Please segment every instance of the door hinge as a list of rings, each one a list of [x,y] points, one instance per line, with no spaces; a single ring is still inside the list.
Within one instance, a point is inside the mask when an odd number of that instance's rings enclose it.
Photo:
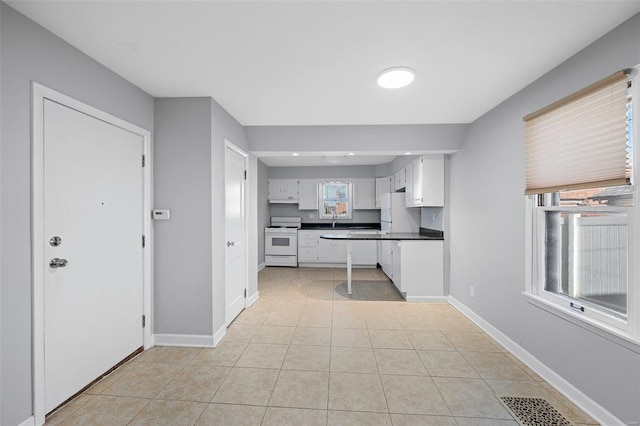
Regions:
[[[146,163],[146,157],[143,153],[142,158],[142,167],[145,167]]]
[[[142,315],[142,327],[145,328],[146,326],[146,316],[144,315]]]
[[[244,296],[246,299],[247,295],[247,290],[245,287],[244,292]]]
[[[248,171],[244,170],[244,180],[247,180],[247,172]]]
[[[146,245],[146,240],[145,235],[142,235],[142,247],[144,248]]]

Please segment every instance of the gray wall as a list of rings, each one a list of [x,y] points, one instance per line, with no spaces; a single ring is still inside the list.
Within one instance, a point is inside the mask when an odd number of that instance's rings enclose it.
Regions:
[[[1,3],[2,14],[0,26],[2,75],[1,80],[1,133],[2,153],[0,173],[2,199],[0,257],[2,263],[1,276],[1,348],[2,392],[0,425],[18,424],[32,415],[31,340],[31,292],[30,195],[31,81],[35,81],[146,129],[153,130],[153,98],[106,68],[6,5]]]
[[[211,335],[224,325],[225,293],[225,207],[225,138],[246,151],[247,143],[242,126],[212,98],[156,98],[154,162],[155,208],[167,208],[172,210],[171,221],[155,222],[154,285],[155,333],[164,334]],[[249,295],[256,285],[250,276]]]
[[[212,301],[211,186],[210,158],[211,146],[211,98],[164,98],[155,100],[154,157],[154,208],[171,208],[171,219],[167,221],[154,221],[154,334],[179,334],[212,335]]]
[[[252,151],[283,151],[287,152],[324,151],[405,151],[418,150],[447,151],[451,152],[461,148],[467,124],[425,124],[423,125],[405,125],[317,126],[253,126],[245,127]]]
[[[212,227],[213,238],[212,245],[213,271],[213,333],[217,332],[220,327],[224,326],[225,320],[225,225],[224,221],[225,215],[225,138],[243,150],[248,151],[248,144],[245,131],[238,121],[225,110],[215,101],[211,99],[211,143],[210,148],[207,152],[207,158],[211,158],[210,172],[213,183],[210,196],[214,201],[211,214],[214,219]],[[257,289],[257,276],[248,276],[248,295],[253,294]],[[250,223],[257,221],[256,212],[249,210],[248,214]],[[256,164],[249,170],[249,174],[257,173]],[[249,270],[255,271],[256,265],[249,265]],[[253,188],[248,188],[250,195]]]
[[[469,129],[462,150],[451,156],[451,232],[446,237],[450,242],[450,293],[572,384],[624,422],[640,422],[640,354],[632,351],[527,303],[521,293],[525,288],[524,128],[523,116],[621,69],[640,64],[640,14],[631,19],[474,122]],[[475,298],[469,298],[469,285],[475,285]]]

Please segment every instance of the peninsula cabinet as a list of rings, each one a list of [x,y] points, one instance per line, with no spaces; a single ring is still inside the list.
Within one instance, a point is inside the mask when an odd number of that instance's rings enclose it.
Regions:
[[[407,301],[412,302],[439,300],[444,297],[444,278],[443,267],[444,263],[443,240],[403,240],[401,241],[379,241],[380,249],[380,263],[384,272],[391,280]]]

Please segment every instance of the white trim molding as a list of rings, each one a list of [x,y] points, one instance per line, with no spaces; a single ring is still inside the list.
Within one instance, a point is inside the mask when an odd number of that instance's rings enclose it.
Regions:
[[[143,302],[142,313],[146,318],[148,324],[143,330],[143,345],[146,350],[153,345],[151,330],[153,322],[152,301],[152,249],[153,245],[151,221],[152,183],[152,165],[151,132],[96,108],[32,81],[32,99],[31,112],[32,118],[31,141],[32,150],[31,159],[32,172],[31,191],[32,266],[33,282],[32,304],[33,398],[34,425],[42,425],[45,421],[45,383],[44,312],[44,280],[45,274],[44,237],[44,103],[47,99],[76,110],[143,137],[143,152],[146,162],[143,172],[143,227],[147,240],[147,250],[143,250]]]
[[[544,364],[527,351],[465,305],[453,297],[449,296],[449,303],[484,331],[517,358],[587,414],[600,424],[613,426],[617,425],[624,426],[623,422],[603,407],[582,392],[566,380]]]
[[[171,334],[154,334],[155,346],[166,346],[189,347],[214,347],[214,336],[206,335],[193,335]]]
[[[246,308],[247,308],[253,305],[259,298],[259,291],[256,291],[256,292],[249,296],[246,301]]]
[[[409,303],[434,302],[447,303],[450,299],[446,296],[408,296],[404,299]]]
[[[258,272],[262,270],[266,267],[266,265],[263,261],[263,263],[259,264],[257,268],[257,270]]]
[[[214,347],[218,345],[224,336],[226,335],[227,327],[226,325],[223,325],[214,333],[213,338],[213,345]]]
[[[26,419],[17,426],[35,426],[35,418],[34,416],[30,416],[30,417]]]

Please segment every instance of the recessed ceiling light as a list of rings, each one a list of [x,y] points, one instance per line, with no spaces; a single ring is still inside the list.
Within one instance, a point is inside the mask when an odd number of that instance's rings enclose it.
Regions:
[[[412,69],[405,67],[394,67],[383,71],[378,77],[377,81],[378,85],[384,88],[399,88],[404,87],[412,83],[414,79],[414,72]]]
[[[405,152],[404,155],[411,155],[411,152]]]
[[[351,152],[347,154],[350,156],[354,156],[356,154],[352,152]]]
[[[340,163],[347,157],[345,156],[323,156],[323,158],[326,162],[334,164]]]
[[[292,153],[292,156],[299,156],[299,154],[297,153]]]

